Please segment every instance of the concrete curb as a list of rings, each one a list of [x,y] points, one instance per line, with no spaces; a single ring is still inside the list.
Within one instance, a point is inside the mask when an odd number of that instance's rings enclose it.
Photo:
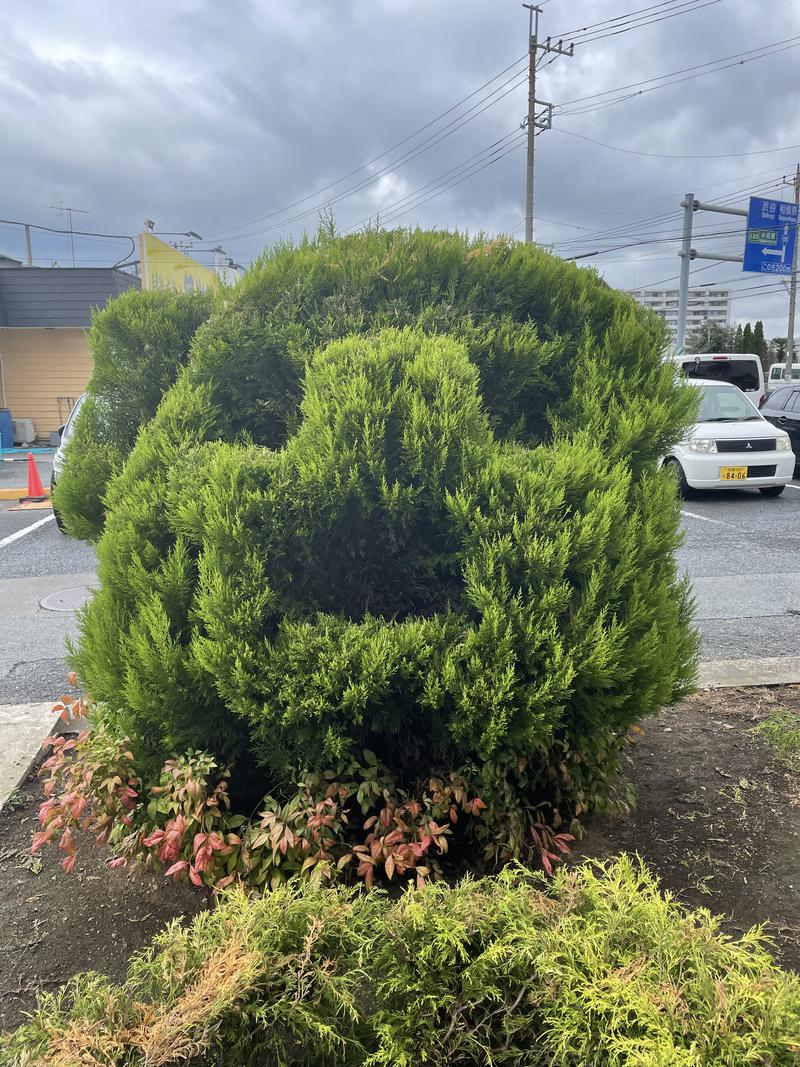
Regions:
[[[800,657],[775,657],[769,658],[726,660],[713,660],[701,662],[698,671],[697,686],[699,690],[708,689],[759,686],[763,687],[796,684],[800,684]]]
[[[52,734],[59,732],[59,712],[54,710],[54,701],[44,703],[0,705],[0,812],[10,796],[19,788],[44,755],[42,746],[45,739]]]

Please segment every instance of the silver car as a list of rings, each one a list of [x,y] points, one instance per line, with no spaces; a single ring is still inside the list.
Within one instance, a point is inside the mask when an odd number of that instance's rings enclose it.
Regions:
[[[60,436],[60,443],[53,457],[51,480],[51,500],[56,483],[63,469],[64,462],[65,448],[71,438],[74,428],[76,418],[87,394],[84,393],[78,398],[65,423],[59,430]],[[64,529],[58,510],[54,506],[53,510],[56,522],[60,530]]]

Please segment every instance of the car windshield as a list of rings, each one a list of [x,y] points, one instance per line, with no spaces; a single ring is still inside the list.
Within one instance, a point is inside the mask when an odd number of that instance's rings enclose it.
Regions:
[[[743,390],[759,390],[760,384],[757,362],[753,359],[731,359],[717,360],[698,357],[684,362],[680,366],[686,377],[696,379],[709,379],[718,380],[732,384]]]
[[[701,387],[702,399],[698,422],[722,421],[729,422],[760,420],[761,416],[750,400],[737,389],[723,386],[707,385]]]
[[[74,429],[76,419],[81,406],[85,398],[86,394],[82,394],[75,403],[68,417],[62,436],[62,444],[66,444],[71,437]]]

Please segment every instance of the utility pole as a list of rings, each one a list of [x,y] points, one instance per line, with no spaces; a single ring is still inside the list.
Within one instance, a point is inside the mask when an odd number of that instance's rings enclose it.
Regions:
[[[695,207],[694,193],[686,193],[681,203],[684,211],[683,221],[682,244],[678,254],[681,258],[679,286],[679,305],[675,344],[676,355],[683,355],[685,347],[686,317],[687,310],[692,238],[693,218]]]
[[[73,213],[89,213],[89,211],[68,206],[63,205],[63,201],[59,201],[57,205],[51,205],[51,209],[58,211],[60,215],[68,214],[68,224],[70,239],[72,264],[73,268],[76,267],[73,230],[73,222],[72,217]]]
[[[534,239],[534,189],[535,167],[535,139],[537,131],[551,128],[553,104],[536,100],[536,72],[539,52],[571,56],[574,52],[574,44],[565,49],[561,40],[553,46],[549,37],[541,44],[538,39],[538,27],[541,8],[531,3],[523,3],[523,7],[529,10],[529,38],[528,109],[524,124],[527,132],[526,197],[525,210],[525,244],[532,244]],[[542,104],[545,110],[537,115],[536,108],[538,104]]]
[[[24,232],[26,252],[26,266],[33,266],[32,249],[31,241],[30,224],[24,224]]]
[[[792,377],[794,358],[794,336],[797,288],[798,258],[797,239],[795,239],[792,261],[792,267],[790,279],[788,324],[786,358],[784,370],[784,381],[792,382]],[[784,180],[785,184],[793,185],[795,196],[794,203],[798,206],[800,214],[800,165],[798,163],[793,181]]]
[[[700,210],[744,217],[748,217],[748,211],[744,209],[726,207],[712,203],[704,203],[696,199],[693,193],[686,193],[680,204],[684,211],[682,241],[678,254],[681,259],[678,308],[678,316],[675,343],[675,354],[684,355],[687,310],[688,306],[690,262],[695,259],[704,259],[716,261],[742,263],[744,256],[698,250],[692,247],[693,214]]]

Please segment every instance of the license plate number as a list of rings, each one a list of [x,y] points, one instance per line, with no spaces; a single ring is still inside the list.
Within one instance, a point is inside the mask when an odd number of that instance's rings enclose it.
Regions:
[[[746,480],[748,473],[748,468],[745,466],[734,466],[730,467],[720,467],[720,476],[721,480],[728,480],[733,481],[742,480]]]

